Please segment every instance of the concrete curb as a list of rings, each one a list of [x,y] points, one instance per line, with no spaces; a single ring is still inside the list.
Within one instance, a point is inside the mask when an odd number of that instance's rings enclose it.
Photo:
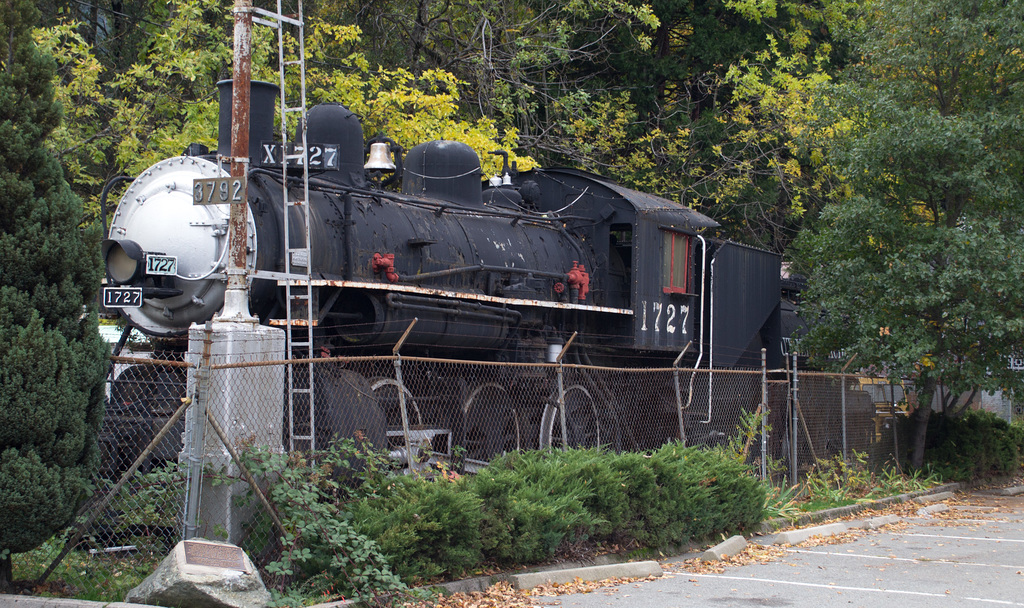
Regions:
[[[654,561],[642,562],[626,562],[622,556],[615,554],[598,555],[586,564],[579,562],[565,562],[534,568],[527,572],[497,574],[492,576],[480,576],[437,584],[425,588],[443,594],[484,592],[495,583],[507,581],[516,586],[515,577],[521,577],[520,581],[540,580],[539,584],[546,584],[550,582],[569,582],[578,577],[584,580],[601,580],[605,578],[629,578],[634,577],[659,576],[663,573],[659,565],[656,571],[636,573],[635,564],[642,563],[658,564]],[[313,605],[306,608],[343,608],[365,605],[353,600],[340,600]],[[560,577],[562,573],[573,573],[567,580],[552,577]],[[601,572],[601,578],[588,578],[594,572]],[[529,588],[525,586],[517,588]]]
[[[853,515],[865,510],[884,507],[894,503],[906,502],[918,497],[943,492],[954,492],[965,488],[962,484],[954,482],[932,488],[866,502],[804,514],[792,520],[784,518],[775,518],[762,523],[759,529],[754,532],[764,535],[771,534],[787,528],[803,526],[828,520]]]
[[[917,514],[920,517],[930,517],[932,514],[942,512],[949,510],[949,506],[944,504],[934,504],[929,506],[918,509]]]
[[[919,496],[914,498],[913,501],[922,504],[928,504],[954,498],[956,497],[952,492],[946,491],[934,494]]]
[[[737,535],[729,538],[704,552],[700,558],[704,561],[716,561],[730,555],[735,555],[743,550],[748,545],[746,540],[743,536]]]
[[[0,606],[16,608],[153,608],[146,605],[121,602],[100,602],[74,599],[11,595],[0,594]]]
[[[1002,496],[1016,496],[1024,493],[1024,486],[1013,486],[1015,487],[1003,488],[998,490],[988,491],[981,491],[978,493],[984,494]]]
[[[663,573],[661,565],[654,561],[643,561],[599,566],[594,566],[551,571],[510,575],[508,579],[515,589],[526,589],[546,584],[557,583],[567,583],[579,579],[585,581],[595,581],[613,578],[638,578],[654,576],[660,577]]]
[[[776,535],[774,540],[774,544],[786,544],[793,545],[798,544],[814,536],[830,536],[842,533],[848,529],[846,524],[840,523],[835,523],[782,532]]]

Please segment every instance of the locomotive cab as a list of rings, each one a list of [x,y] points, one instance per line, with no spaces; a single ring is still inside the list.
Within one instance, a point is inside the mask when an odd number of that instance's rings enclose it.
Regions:
[[[567,169],[544,169],[521,174],[516,178],[524,199],[542,213],[557,214],[591,251],[592,304],[630,310],[632,316],[614,315],[602,321],[602,339],[605,344],[665,355],[677,354],[693,342],[692,358],[707,352],[703,364],[727,367],[760,365],[760,349],[767,346],[771,365],[780,365],[779,255],[701,234],[720,224],[692,209],[663,198],[624,187],[589,173]]]
[[[632,310],[632,315],[609,319],[605,340],[612,344],[647,351],[680,352],[695,336],[695,328],[699,328],[701,287],[703,279],[702,265],[707,254],[707,243],[699,234],[703,229],[718,227],[717,222],[693,210],[666,199],[623,187],[592,174],[568,169],[545,169],[522,174],[519,178],[521,192],[537,192],[538,211],[561,214],[571,230],[582,236],[593,252],[594,267],[590,268],[593,300],[597,305]]]

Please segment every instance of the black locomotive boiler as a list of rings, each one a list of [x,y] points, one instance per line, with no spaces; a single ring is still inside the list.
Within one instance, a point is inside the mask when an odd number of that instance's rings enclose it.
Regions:
[[[274,273],[284,273],[286,253],[292,268],[308,269],[313,279],[314,342],[332,355],[389,353],[415,319],[401,354],[510,363],[549,363],[575,333],[568,361],[613,366],[759,367],[762,347],[767,349],[770,367],[781,366],[780,259],[775,254],[702,234],[719,224],[686,206],[573,169],[537,169],[521,172],[506,165],[501,174],[485,182],[478,156],[468,145],[453,141],[431,141],[414,146],[400,161],[396,176],[386,179],[365,169],[367,147],[358,117],[339,104],[316,105],[307,112],[306,139],[309,143],[309,259],[286,246],[284,213],[291,231],[305,230],[300,212],[283,204],[284,186],[302,191],[301,173],[283,172],[273,134],[275,87],[254,82],[247,189],[250,309],[263,323],[285,324],[287,302]],[[223,305],[226,281],[228,205],[194,205],[193,180],[227,175],[217,156],[193,146],[193,153],[159,162],[134,180],[117,207],[104,248],[109,286],[142,287],[141,306],[121,308],[130,325],[157,339],[172,340],[213,317]],[[474,435],[474,426],[489,426],[471,458],[482,460],[507,447],[531,447],[551,440],[551,384],[536,380],[530,395],[516,395],[514,415],[506,403],[474,417],[466,401],[483,402],[483,393],[505,403],[512,388],[491,380],[483,384],[468,378],[444,378],[463,387],[452,409],[464,419],[443,421],[463,438]],[[174,274],[149,272],[146,256],[176,258]],[[230,117],[222,110],[220,150],[227,154]],[[161,399],[175,393],[174,381],[162,376]],[[609,389],[581,386],[589,401]],[[600,440],[627,449],[620,433]],[[126,378],[144,384],[143,374],[131,367]],[[122,405],[114,398],[108,409],[115,420]],[[515,416],[513,440],[502,421]],[[400,192],[382,185],[400,179]],[[344,414],[344,403],[325,404]]]

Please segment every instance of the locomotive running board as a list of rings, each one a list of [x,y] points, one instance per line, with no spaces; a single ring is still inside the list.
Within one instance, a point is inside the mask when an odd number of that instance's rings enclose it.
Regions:
[[[629,309],[585,305],[516,298],[508,298],[475,293],[459,292],[440,289],[427,288],[410,285],[375,283],[370,282],[339,280],[324,280],[311,280],[309,284],[315,287],[321,287],[325,286],[358,289],[398,292],[465,300],[472,300],[484,302],[520,306],[535,307],[608,313],[633,316],[634,312]],[[284,284],[285,280],[278,283]]]

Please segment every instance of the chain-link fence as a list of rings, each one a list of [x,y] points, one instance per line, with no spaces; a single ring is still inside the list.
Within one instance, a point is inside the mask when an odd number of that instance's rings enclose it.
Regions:
[[[743,454],[756,472],[778,484],[802,475],[818,460],[866,453],[871,464],[882,465],[900,451],[894,421],[901,414],[902,388],[864,377],[788,370],[625,369],[569,364],[519,364],[474,362],[413,357],[333,357],[283,361],[283,344],[270,349],[233,345],[223,348],[207,334],[196,339],[185,357],[114,358],[101,441],[103,461],[94,496],[83,508],[78,528],[38,550],[16,577],[37,578],[53,563],[56,568],[45,575],[100,599],[117,600],[125,594],[117,581],[151,569],[181,537],[224,538],[245,547],[258,563],[266,565],[281,553],[271,516],[238,467],[238,453],[260,445],[272,454],[305,453],[345,439],[383,451],[396,472],[476,471],[505,452],[543,448],[600,447],[617,451],[647,451],[674,440],[701,447],[727,445]]]

